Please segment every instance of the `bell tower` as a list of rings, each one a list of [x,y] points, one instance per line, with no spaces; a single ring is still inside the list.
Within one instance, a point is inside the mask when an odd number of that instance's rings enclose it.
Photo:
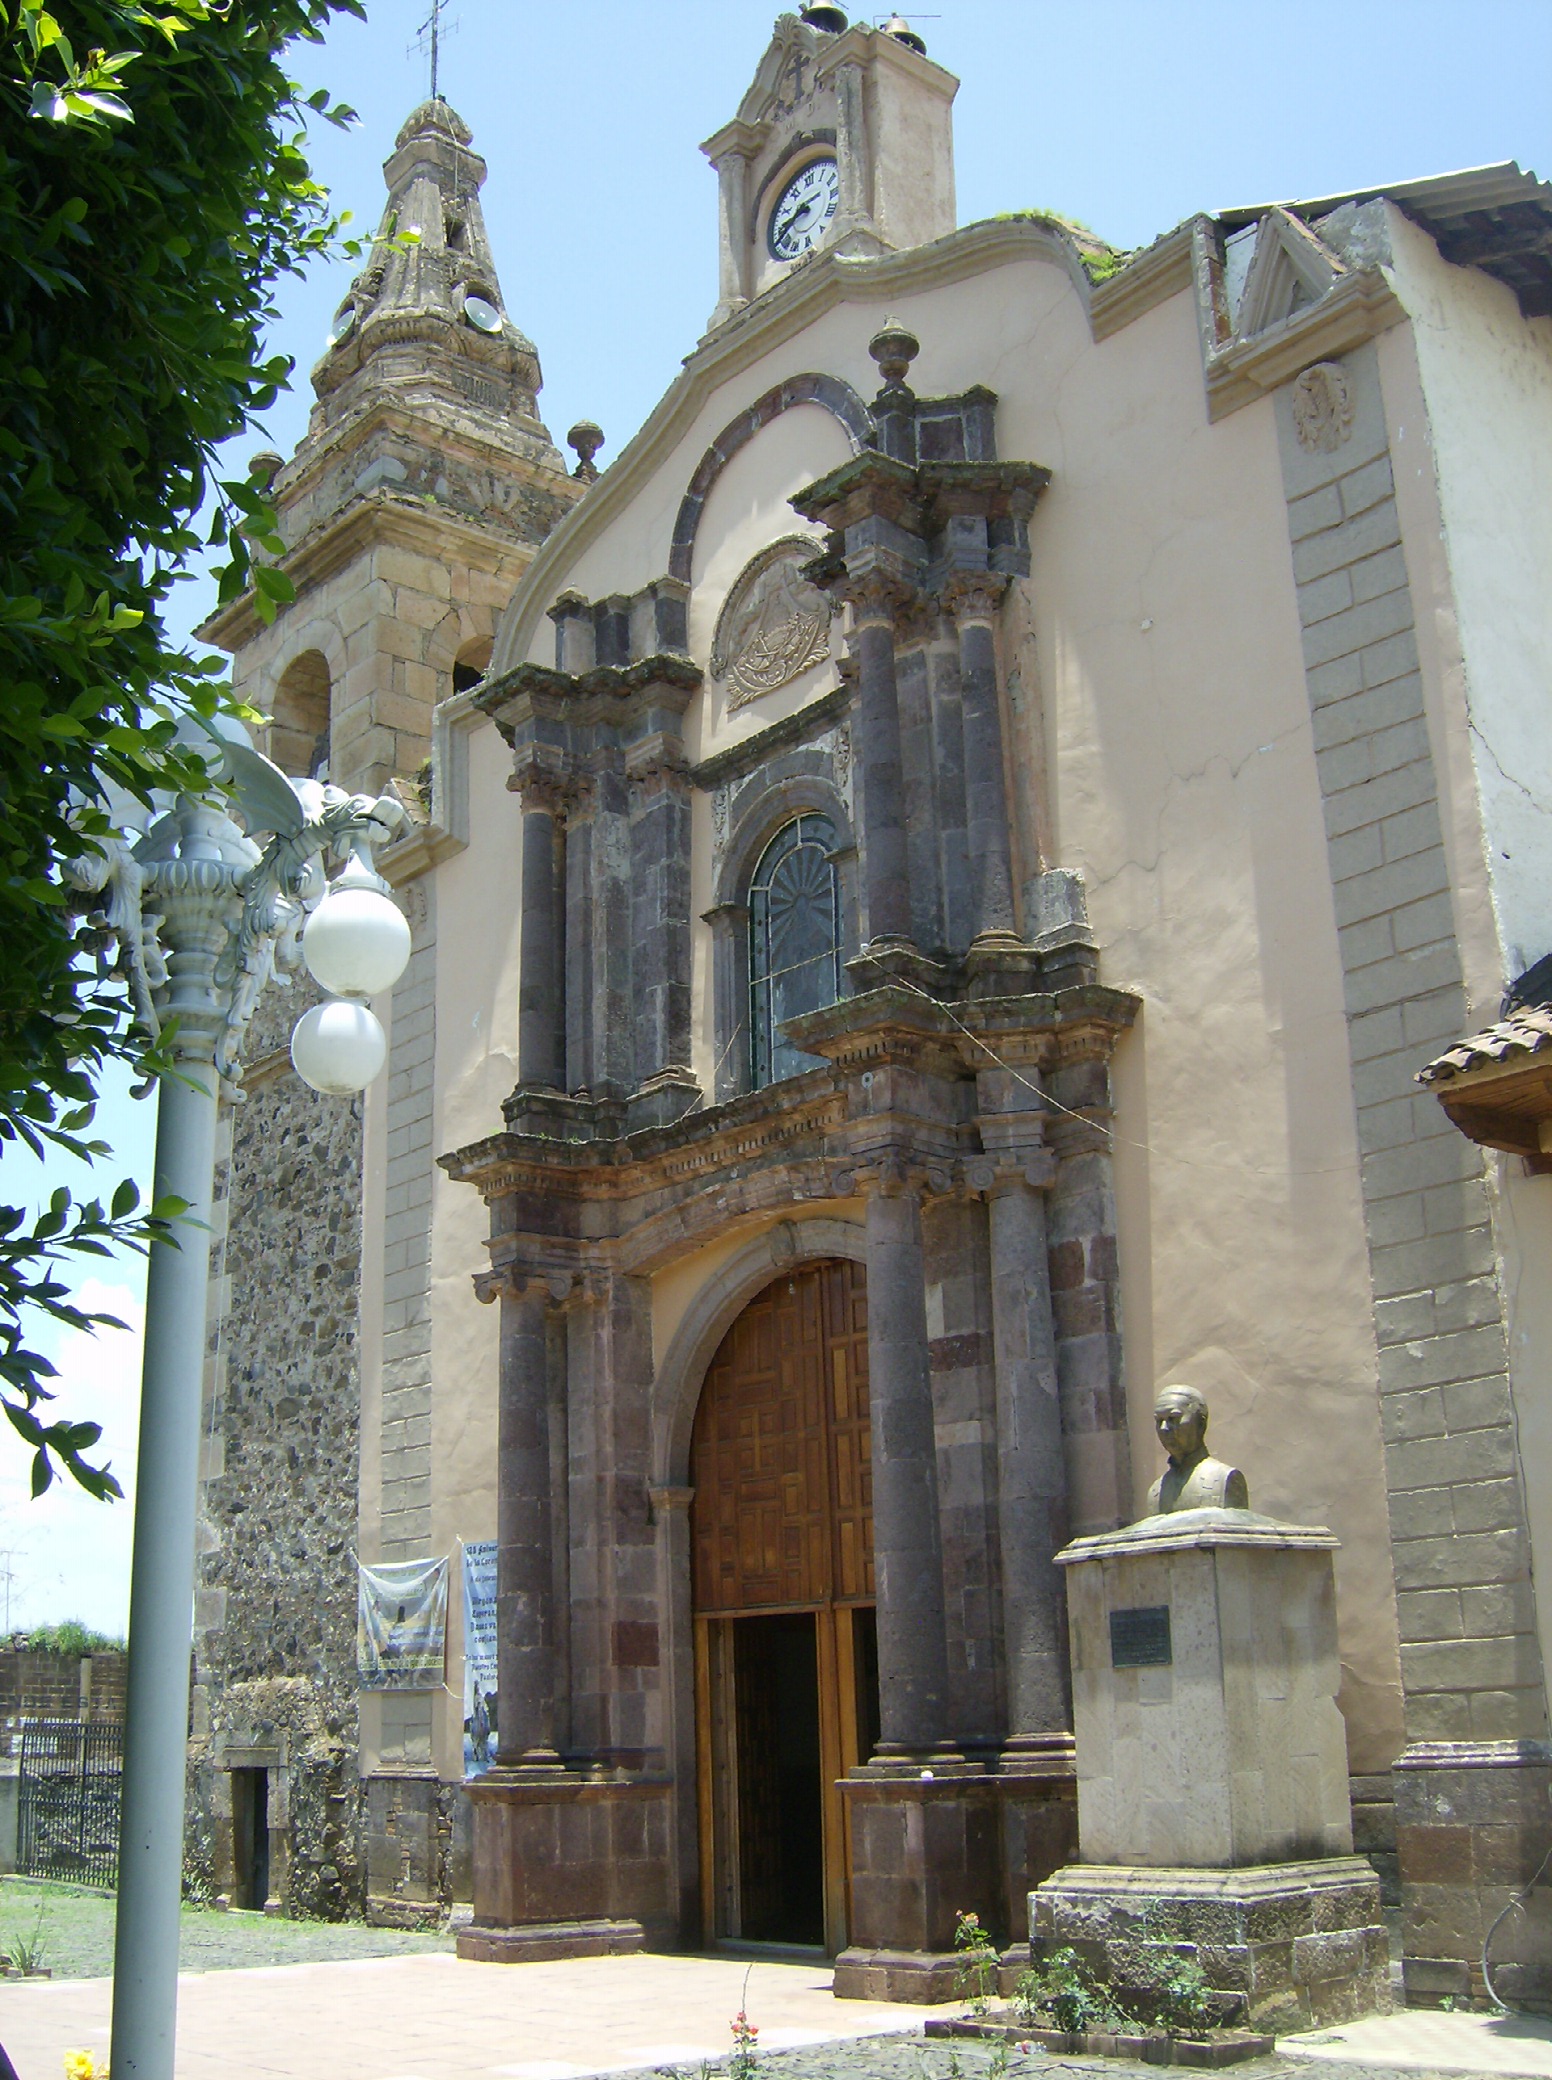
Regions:
[[[798,14],[783,14],[736,117],[701,147],[719,174],[719,300],[708,329],[715,331],[764,292],[819,255],[870,257],[927,243],[956,228],[951,109],[959,81],[927,57],[924,43],[898,15],[882,28],[850,25],[841,7],[815,0]]]
[[[597,472],[571,476],[537,413],[541,374],[537,350],[507,314],[479,200],[486,169],[466,125],[445,100],[433,97],[410,114],[384,167],[388,198],[368,260],[337,308],[325,352],[312,373],[315,402],[307,432],[290,462],[268,453],[251,466],[271,488],[296,597],[267,623],[252,592],[215,615],[201,632],[233,653],[234,688],[272,721],[260,743],[288,772],[323,772],[340,785],[374,794],[392,779],[413,780],[429,757],[432,708],[484,673],[496,621],[537,547]]]

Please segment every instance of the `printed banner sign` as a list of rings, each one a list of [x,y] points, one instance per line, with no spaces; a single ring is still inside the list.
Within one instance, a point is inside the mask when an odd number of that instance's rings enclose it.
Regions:
[[[448,1571],[445,1557],[369,1567],[359,1563],[357,1660],[359,1685],[366,1690],[436,1690],[444,1683]]]
[[[497,1542],[490,1540],[463,1543],[464,1731],[464,1769],[466,1776],[480,1775],[497,1760]]]

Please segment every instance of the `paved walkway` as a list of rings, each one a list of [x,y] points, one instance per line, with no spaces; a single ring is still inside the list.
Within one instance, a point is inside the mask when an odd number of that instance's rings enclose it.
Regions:
[[[1375,2066],[1494,2075],[1529,2076],[1529,2080],[1552,2080],[1552,2021],[1538,2017],[1412,2010],[1279,2040],[1278,2050],[1284,2055]]]
[[[646,1955],[508,1966],[467,1963],[443,1953],[190,1974],[180,1977],[177,2080],[361,2080],[567,2080],[606,2071],[698,2063],[723,2057],[732,2049],[731,2020],[745,2001],[762,2051],[814,2046],[869,2034],[917,2030],[930,2009],[834,2000],[829,1966]],[[0,1984],[0,2036],[22,2080],[60,2080],[66,2051],[86,2048],[106,2063],[111,2009],[110,1981],[77,1981]]]
[[[964,2040],[924,2042],[918,2031],[924,2016],[954,2011],[833,2000],[828,1966],[648,1955],[513,1966],[470,1964],[443,1953],[190,1973],[181,1978],[177,2080],[498,2080],[579,2080],[599,2074],[699,2073],[701,2062],[725,2059],[732,2046],[730,2021],[743,2003],[757,2027],[761,2067],[775,2080],[965,2080],[986,2073],[993,2054]],[[1329,2080],[1415,2080],[1419,2072],[1552,2080],[1552,2023],[1535,2018],[1413,2011],[1279,2040],[1278,2055],[1238,2069],[1244,2080],[1317,2080],[1322,2062],[1339,2067]],[[64,2053],[84,2048],[107,2060],[111,1990],[107,1980],[0,1983],[0,2035],[23,2080],[62,2080]],[[1079,2072],[1098,2080],[1157,2080],[1156,2070],[1101,2060],[1051,2059],[1019,2054],[1007,2068],[1008,2079]]]

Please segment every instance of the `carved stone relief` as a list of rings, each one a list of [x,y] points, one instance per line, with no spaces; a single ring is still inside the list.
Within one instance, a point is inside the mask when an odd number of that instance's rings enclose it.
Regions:
[[[826,596],[802,576],[802,567],[819,553],[819,544],[809,537],[792,536],[768,545],[745,567],[728,594],[717,623],[711,657],[711,676],[726,685],[729,712],[781,687],[830,655],[830,604]]]
[[[1325,361],[1306,369],[1296,380],[1291,391],[1291,406],[1297,440],[1307,452],[1331,453],[1345,443],[1351,435],[1354,417],[1354,402],[1346,371],[1339,362]]]

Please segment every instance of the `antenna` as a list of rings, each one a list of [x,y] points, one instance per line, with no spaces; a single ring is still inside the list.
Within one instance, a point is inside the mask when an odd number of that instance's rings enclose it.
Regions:
[[[461,25],[458,20],[444,21],[444,14],[449,0],[431,0],[431,13],[420,29],[414,41],[407,48],[406,55],[429,54],[430,66],[429,99],[441,100],[439,78],[440,45],[443,37],[455,35]]]

